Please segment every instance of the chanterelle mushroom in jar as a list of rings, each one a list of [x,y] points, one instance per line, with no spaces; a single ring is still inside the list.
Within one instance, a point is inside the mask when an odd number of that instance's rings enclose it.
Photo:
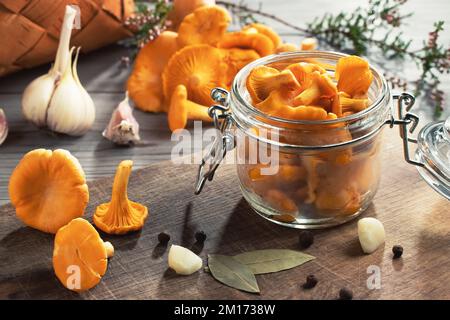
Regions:
[[[216,139],[216,148],[223,148],[223,153],[235,146],[235,159],[240,186],[244,197],[258,214],[276,223],[297,228],[319,228],[341,224],[359,215],[369,206],[377,190],[380,178],[380,163],[381,137],[386,124],[393,125],[398,124],[401,128],[406,161],[418,166],[421,173],[434,177],[436,172],[423,160],[413,160],[408,150],[408,129],[413,129],[419,118],[408,112],[415,98],[406,93],[396,96],[399,120],[395,121],[391,108],[392,97],[384,77],[366,60],[360,57],[330,52],[309,51],[305,52],[290,52],[262,58],[249,64],[238,73],[233,82],[231,92],[216,88],[211,95],[221,107],[213,106],[208,113],[214,117],[223,133],[222,139]],[[450,175],[441,174],[450,170],[437,165],[446,161],[433,160],[431,155],[428,159],[441,169],[437,174],[439,181],[429,185],[450,199]],[[210,166],[208,171],[203,163],[197,182],[196,193],[200,192],[206,181],[211,178],[218,166]],[[218,160],[211,154],[208,159]],[[444,127],[442,123],[437,123],[438,128]],[[436,140],[428,139],[430,144]]]

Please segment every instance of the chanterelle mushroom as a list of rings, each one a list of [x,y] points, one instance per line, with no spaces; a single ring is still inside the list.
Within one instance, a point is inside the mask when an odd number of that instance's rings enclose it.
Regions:
[[[277,33],[271,28],[263,24],[259,23],[252,23],[248,25],[247,25],[242,28],[242,30],[247,30],[253,28],[257,30],[259,34],[260,33],[270,38],[271,39],[274,46],[274,48],[278,48],[282,42],[281,39]]]
[[[244,30],[233,32],[226,33],[216,45],[220,48],[231,48],[252,49],[256,51],[260,56],[266,56],[273,53],[275,48],[271,38],[261,33],[259,33],[257,29],[252,27]]]
[[[144,111],[157,112],[166,111],[163,99],[163,93],[161,81],[161,75],[166,65],[170,58],[178,49],[177,40],[177,32],[166,31],[161,33],[154,41],[150,42],[141,49],[136,58],[133,70],[127,82],[127,89],[130,97],[134,102],[138,108]]]
[[[226,87],[226,82],[227,68],[223,60],[223,56],[221,50],[208,45],[194,45],[186,47],[182,49],[172,56],[163,73],[163,86],[166,99],[170,99],[174,90],[179,84],[183,84],[186,88],[188,92],[191,101],[207,106],[209,106],[214,103],[210,96],[211,90],[216,87]]]
[[[50,233],[56,233],[60,227],[64,226],[73,219],[82,216],[89,199],[89,194],[84,172],[79,162],[69,151],[61,149],[54,150],[36,149],[27,153],[21,160],[13,172],[9,182],[9,193],[11,201],[15,208],[17,216],[27,225],[42,231]]]
[[[231,18],[227,10],[221,7],[213,5],[215,6],[202,6],[184,18],[178,30],[179,35],[178,40],[179,45],[183,47],[184,46],[196,44],[207,44],[215,46],[225,33],[230,22]]]
[[[110,202],[101,204],[97,208],[93,218],[94,224],[103,231],[110,234],[123,234],[141,229],[148,215],[148,211],[147,207],[139,203],[128,200],[127,191],[128,182],[132,167],[133,162],[130,160],[124,160],[119,165],[117,169],[114,181],[111,200]]]
[[[110,242],[103,242],[95,228],[86,220],[82,218],[76,218],[58,230],[55,237],[53,255],[53,266],[55,274],[63,285],[69,289],[78,292],[86,291],[98,284],[107,270],[108,258],[115,252]]]
[[[170,130],[173,131],[184,128],[188,120],[193,120],[212,121],[212,119],[208,113],[208,108],[202,105],[200,105],[188,100],[188,97],[186,87],[183,85],[178,85],[175,89],[172,95],[170,107],[168,113],[168,122]]]
[[[346,57],[340,58],[336,66],[336,70],[335,75],[337,82],[338,80],[337,86],[338,90],[346,93],[352,97],[360,96],[364,96],[366,95],[371,84],[373,79],[373,76],[367,61],[357,56],[348,56]]]
[[[254,103],[259,103],[269,97],[271,92],[277,90],[283,91],[287,96],[300,90],[300,85],[294,75],[290,70],[286,70],[280,71],[274,68],[264,66],[260,66],[253,69],[246,80],[247,89]]]

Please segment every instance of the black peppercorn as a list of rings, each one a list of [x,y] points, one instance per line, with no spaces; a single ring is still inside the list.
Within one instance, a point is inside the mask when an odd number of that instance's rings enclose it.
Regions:
[[[304,230],[305,231],[301,231],[299,235],[299,242],[301,249],[305,249],[309,247],[313,244],[314,240],[314,237],[312,232]]]
[[[397,259],[401,257],[403,253],[403,247],[399,245],[394,245],[392,249],[393,255],[393,259]]]
[[[197,242],[203,242],[205,241],[207,237],[204,231],[199,231],[195,233],[195,238]]]
[[[318,282],[316,276],[311,274],[307,276],[306,281],[303,285],[303,288],[306,289],[311,289],[315,287]]]
[[[341,288],[339,292],[339,299],[342,300],[352,300],[353,298],[353,293],[350,289],[346,288]]]
[[[159,243],[163,244],[167,244],[168,243],[170,239],[170,235],[166,234],[168,233],[162,232],[158,234],[158,239]]]

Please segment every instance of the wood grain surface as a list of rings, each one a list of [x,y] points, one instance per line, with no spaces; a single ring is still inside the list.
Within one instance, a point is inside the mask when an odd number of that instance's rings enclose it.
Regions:
[[[97,117],[93,130],[81,138],[72,138],[58,135],[38,129],[24,120],[21,114],[21,96],[24,89],[32,80],[48,71],[49,65],[23,71],[0,79],[0,106],[5,111],[10,123],[10,135],[0,149],[0,204],[8,202],[7,184],[12,171],[21,157],[33,148],[64,148],[69,150],[78,158],[85,169],[88,179],[92,179],[113,174],[118,161],[125,157],[135,160],[135,168],[142,168],[151,163],[169,159],[172,145],[165,115],[144,113],[136,109],[135,114],[141,126],[141,135],[148,143],[138,148],[118,148],[101,137],[101,133],[108,121],[113,109],[124,95],[124,85],[131,69],[120,65],[120,57],[130,53],[121,46],[112,46],[80,57],[78,73],[84,86],[91,94],[97,108]],[[279,1],[271,0],[246,0],[246,4],[257,8],[261,2],[263,10],[279,16],[302,27],[316,16],[321,16],[327,12],[334,13],[344,10],[352,10],[358,6],[367,6],[367,0],[338,1],[328,0],[307,1],[289,0]],[[442,20],[446,21],[446,26],[450,26],[450,2],[446,0],[427,1],[423,0],[408,0],[403,12],[411,12],[415,14],[402,29],[405,37],[414,39],[413,47],[420,46],[435,21]],[[369,57],[372,64],[376,64],[384,70],[394,72],[406,78],[417,78],[417,70],[414,64],[410,62],[380,60],[376,57]],[[262,19],[282,35],[285,41],[299,43],[301,37],[293,35],[291,30],[282,25]],[[431,108],[419,99],[417,102],[423,123],[430,120]],[[450,76],[442,78],[443,90],[450,91]],[[447,45],[450,40],[449,27],[442,34],[442,43]]]
[[[142,231],[124,236],[112,236],[101,234],[104,240],[111,241],[116,249],[115,256],[110,260],[107,272],[98,286],[83,294],[76,294],[64,288],[54,276],[51,261],[53,237],[25,226],[15,217],[14,210],[9,204],[0,208],[0,299],[193,299],[336,299],[340,288],[347,287],[353,291],[356,299],[450,299],[450,255],[449,202],[428,187],[414,168],[403,161],[400,141],[397,130],[386,129],[387,133],[383,157],[382,181],[375,199],[364,215],[376,217],[384,223],[387,236],[386,245],[370,255],[364,255],[358,242],[356,220],[335,228],[315,232],[315,242],[306,252],[315,256],[315,260],[297,268],[277,273],[257,276],[261,291],[260,295],[246,293],[224,286],[202,270],[190,276],[178,276],[167,267],[167,248],[158,244],[157,238],[158,232],[165,231],[171,235],[171,244],[179,244],[198,251],[206,264],[207,253],[236,254],[255,249],[284,248],[297,249],[299,231],[278,226],[258,216],[242,197],[233,165],[222,166],[213,182],[207,185],[201,195],[194,197],[193,190],[197,167],[193,165],[175,165],[170,162],[163,162],[133,172],[129,188],[130,198],[149,206],[150,214]],[[96,206],[109,200],[113,178],[104,178],[89,183],[91,199],[86,212],[89,221]],[[369,290],[366,284],[369,275],[367,271],[370,266],[379,267],[381,272],[381,289]],[[300,287],[308,274],[315,274],[320,280],[315,289],[305,290]],[[203,248],[194,242],[194,232],[204,230],[208,237]],[[401,259],[393,260],[391,248],[396,244],[404,246],[404,253]]]

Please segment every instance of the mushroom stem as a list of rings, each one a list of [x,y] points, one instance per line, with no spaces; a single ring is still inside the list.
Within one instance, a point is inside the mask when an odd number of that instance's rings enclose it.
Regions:
[[[314,101],[319,99],[320,97],[320,91],[317,85],[313,84],[312,86],[306,89],[296,97],[294,98],[292,102],[294,106],[309,105],[313,104]]]
[[[132,166],[133,162],[130,160],[123,160],[119,165],[116,172],[114,180],[111,202],[110,203],[110,208],[122,208],[121,213],[131,215],[129,208],[129,202],[127,194],[127,189],[130,173],[131,175]]]
[[[368,100],[366,99],[355,99],[342,96],[340,96],[340,103],[344,112],[349,111],[359,112],[367,108],[368,104]]]
[[[212,120],[208,113],[208,107],[198,104],[188,100],[187,100],[183,103],[185,104],[185,108],[187,112],[187,118],[190,120],[200,120],[204,121],[211,122]]]
[[[105,248],[107,253],[107,257],[110,258],[114,256],[114,248],[112,244],[108,241],[106,241],[104,242],[104,246]]]
[[[185,128],[188,120],[199,120],[204,121],[211,122],[212,120],[208,113],[208,108],[204,106],[188,100],[186,87],[183,85],[178,85],[175,89],[172,95],[171,100],[170,107],[168,113],[168,118],[169,128],[173,131]]]

